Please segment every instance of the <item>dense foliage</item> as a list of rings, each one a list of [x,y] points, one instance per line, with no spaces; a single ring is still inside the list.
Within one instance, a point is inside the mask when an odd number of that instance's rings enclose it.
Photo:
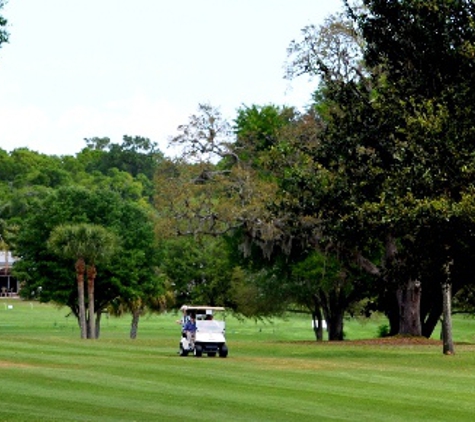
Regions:
[[[150,204],[153,169],[151,163],[146,174],[126,168],[120,168],[120,162],[141,162],[142,154],[144,166],[150,159],[150,143],[142,138],[124,138],[124,144],[108,150],[95,151],[92,146],[88,146],[75,156],[49,156],[22,148],[8,152],[0,150],[1,173],[0,180],[1,202],[0,229],[5,248],[10,249],[20,259],[14,267],[14,274],[21,283],[21,296],[27,298],[69,306],[74,315],[79,316],[78,299],[74,262],[53,253],[46,245],[51,233],[61,225],[91,223],[111,231],[119,240],[120,249],[115,259],[98,267],[93,301],[86,299],[89,308],[96,316],[89,316],[89,328],[96,320],[98,333],[102,312],[119,301],[143,313],[148,309],[160,310],[161,297],[164,293],[163,282],[159,274],[158,248],[154,235],[154,212]],[[162,154],[153,149],[153,166],[159,166]],[[104,165],[98,169],[99,162],[110,162],[109,169]],[[117,150],[125,151],[123,161],[118,156]],[[115,159],[107,158],[108,154],[114,155]],[[136,304],[141,297],[140,306]]]
[[[180,306],[187,301],[229,306],[241,314],[260,317],[291,309],[311,313],[319,340],[323,318],[328,322],[329,340],[343,340],[344,314],[368,315],[377,310],[387,315],[391,334],[431,335],[444,310],[444,338],[449,339],[451,291],[459,309],[473,309],[473,284],[470,276],[475,240],[475,151],[474,146],[475,8],[473,2],[436,0],[363,1],[352,5],[345,1],[345,12],[328,18],[320,27],[308,26],[302,30],[302,39],[290,42],[286,77],[311,76],[319,81],[307,110],[269,104],[242,106],[230,124],[216,107],[203,103],[171,140],[182,148],[183,155],[177,159],[166,158],[148,138],[124,136],[122,144],[112,144],[108,138],[88,138],[86,147],[74,157],[48,156],[24,149],[0,152],[0,228],[3,241],[21,258],[14,271],[23,283],[22,295],[67,305],[78,315],[74,268],[65,259],[47,249],[46,241],[59,225],[88,223],[102,226],[118,236],[121,248],[117,257],[98,269],[95,302],[98,318],[105,307],[117,314],[130,311],[136,318],[146,310]]]
[[[315,316],[322,308],[329,321],[335,314],[341,323],[330,329],[330,338],[342,339],[342,314],[358,302],[367,304],[364,314],[379,308],[388,315],[392,333],[430,336],[442,312],[442,285],[451,285],[457,292],[471,281],[466,276],[473,243],[473,94],[474,8],[472,2],[429,1],[367,1],[358,8],[347,5],[347,13],[328,19],[321,28],[305,27],[302,41],[291,43],[288,75],[292,77],[305,73],[320,77],[320,85],[314,96],[314,106],[303,114],[273,106],[241,108],[235,121],[235,142],[222,143],[226,151],[214,149],[214,138],[196,130],[193,137],[182,136],[179,141],[193,146],[194,161],[200,152],[217,151],[218,165],[203,155],[206,177],[192,178],[181,185],[193,189],[209,189],[207,213],[200,212],[203,201],[185,201],[181,214],[175,201],[173,217],[183,225],[186,220],[191,233],[218,235],[210,229],[224,223],[240,239],[236,243],[250,258],[251,268],[266,268],[269,285],[277,273],[280,283],[275,289],[284,290],[287,283],[294,287],[286,297],[290,302],[308,307],[313,298]],[[336,276],[331,282],[331,270],[325,275],[325,290],[318,290],[319,282],[313,273],[320,274],[327,266],[326,262],[337,262]],[[298,284],[310,276],[314,292],[300,297]],[[261,297],[266,291],[256,277],[250,277],[249,290]],[[333,297],[338,293],[341,297],[325,310],[326,293]],[[234,190],[232,174],[240,173],[240,190]],[[303,270],[305,262],[313,262],[316,268]],[[259,251],[269,262],[256,259]],[[267,189],[255,190],[256,182]],[[196,117],[186,127],[196,126]],[[208,108],[206,121],[212,121]],[[362,270],[374,278],[371,282]]]

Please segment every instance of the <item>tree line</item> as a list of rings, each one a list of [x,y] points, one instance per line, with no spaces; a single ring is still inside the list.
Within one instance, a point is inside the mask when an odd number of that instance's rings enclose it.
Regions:
[[[180,146],[183,154],[175,158],[166,157],[148,138],[124,136],[122,144],[112,144],[108,138],[86,139],[86,147],[74,157],[47,156],[23,149],[0,153],[1,228],[3,237],[20,258],[14,272],[22,282],[22,296],[39,298],[69,306],[81,324],[83,336],[94,338],[99,332],[101,312],[132,312],[135,334],[139,316],[147,310],[164,310],[191,301],[228,306],[244,316],[261,317],[291,310],[311,313],[317,339],[323,339],[322,320],[327,320],[329,340],[343,340],[345,315],[370,315],[378,310],[388,316],[388,335],[431,336],[442,316],[444,353],[454,353],[451,337],[451,310],[473,311],[472,257],[474,249],[474,137],[475,7],[471,1],[415,0],[382,1],[364,0],[356,4],[345,3],[341,13],[328,17],[321,26],[306,26],[288,48],[287,78],[313,77],[317,86],[306,110],[272,104],[241,106],[232,122],[225,119],[217,108],[203,103],[170,141]],[[97,239],[114,246],[96,262],[96,257],[72,253],[67,231],[85,224],[108,229]],[[83,301],[90,305],[88,313],[77,298],[89,287],[94,294]],[[82,273],[89,280],[87,286],[79,287]]]

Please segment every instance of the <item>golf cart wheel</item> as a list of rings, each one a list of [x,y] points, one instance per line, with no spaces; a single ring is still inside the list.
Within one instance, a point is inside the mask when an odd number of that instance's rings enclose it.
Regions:
[[[184,349],[182,344],[180,342],[179,349],[179,355],[184,357],[188,355],[188,351]]]
[[[220,348],[219,352],[219,356],[223,358],[227,357],[228,355],[228,349],[226,345],[224,345]]]
[[[202,355],[202,350],[203,352],[202,346],[198,345],[196,345],[194,349],[194,355],[197,357],[201,357]]]
[[[216,356],[216,352],[209,352],[208,355],[208,357],[215,357]]]

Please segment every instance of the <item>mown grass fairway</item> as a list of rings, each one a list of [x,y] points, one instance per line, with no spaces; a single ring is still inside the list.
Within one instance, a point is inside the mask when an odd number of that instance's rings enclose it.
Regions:
[[[475,413],[475,345],[475,320],[455,319],[455,340],[465,344],[456,344],[456,356],[442,356],[440,344],[410,345],[368,344],[348,341],[342,344],[315,344],[308,318],[297,316],[271,323],[240,322],[232,318],[227,319],[227,337],[231,355],[227,359],[211,358],[178,357],[179,326],[175,324],[176,315],[168,315],[144,317],[140,324],[138,340],[128,340],[129,318],[103,318],[101,339],[94,341],[80,340],[77,324],[72,318],[66,318],[67,310],[36,303],[1,300],[0,305],[0,398],[0,421],[207,421],[218,420],[241,421],[420,421],[473,421]],[[381,320],[364,324],[347,322],[346,333],[350,340],[373,337]]]

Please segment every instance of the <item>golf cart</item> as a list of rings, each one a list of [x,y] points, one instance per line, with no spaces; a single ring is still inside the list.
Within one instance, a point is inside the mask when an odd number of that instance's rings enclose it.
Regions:
[[[186,356],[192,352],[196,357],[200,357],[205,353],[210,357],[214,357],[218,354],[221,357],[225,358],[228,354],[228,349],[225,343],[225,334],[224,307],[200,306],[193,306],[185,305],[180,308],[184,316],[180,321],[182,325],[182,336],[179,347],[179,356]],[[190,317],[194,317],[196,324],[196,331],[193,336],[183,330],[183,328]]]

